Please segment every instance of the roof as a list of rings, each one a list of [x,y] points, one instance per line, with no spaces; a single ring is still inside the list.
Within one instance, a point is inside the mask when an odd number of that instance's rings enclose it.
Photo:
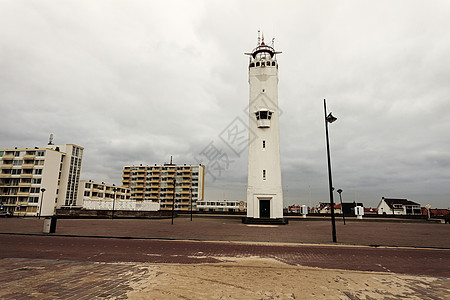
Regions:
[[[383,197],[382,200],[384,200],[387,205],[392,209],[394,204],[399,204],[404,206],[407,205],[414,205],[419,206],[421,205],[417,203],[406,199],[387,198],[386,198]]]

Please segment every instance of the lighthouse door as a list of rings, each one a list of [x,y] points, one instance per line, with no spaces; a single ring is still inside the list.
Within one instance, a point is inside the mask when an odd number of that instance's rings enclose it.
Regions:
[[[260,200],[260,218],[270,218],[270,200]]]

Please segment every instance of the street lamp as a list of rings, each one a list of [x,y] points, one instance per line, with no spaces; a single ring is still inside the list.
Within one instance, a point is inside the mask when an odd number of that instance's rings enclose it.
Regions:
[[[339,194],[341,206],[341,210],[343,219],[344,225],[346,224],[345,221],[344,210],[342,200],[341,194],[343,191],[342,189],[338,189],[337,191]]]
[[[174,176],[173,179],[174,177],[173,182],[173,199],[172,208],[171,223],[173,226],[174,214],[175,201],[176,187],[175,189],[176,185],[176,179]]]
[[[115,207],[116,193],[117,189],[115,186],[113,189],[113,205],[111,219],[115,218],[114,217]]]
[[[332,123],[337,120],[337,118],[333,116],[331,112],[327,115],[326,103],[326,99],[324,99],[324,107],[325,125],[326,133],[327,155],[328,168],[329,188],[329,193],[331,209],[332,234],[333,242],[337,242],[336,235],[335,217],[334,212],[334,207],[333,190],[332,181],[331,164],[330,151],[329,142],[328,127],[328,123]]]
[[[190,221],[192,221],[192,190],[193,190],[191,186],[190,188]]]
[[[45,188],[41,188],[42,195],[41,196],[41,201],[39,207],[39,220],[41,216],[42,207],[43,203],[44,192],[47,190]]]

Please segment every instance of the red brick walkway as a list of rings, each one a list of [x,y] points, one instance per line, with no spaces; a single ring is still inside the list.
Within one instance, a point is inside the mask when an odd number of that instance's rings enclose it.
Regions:
[[[187,239],[233,241],[254,241],[300,243],[331,243],[331,225],[329,220],[317,221],[291,221],[289,225],[269,227],[250,226],[241,223],[240,218],[218,218],[198,217],[194,216],[192,223],[187,216],[175,218],[173,226],[170,219],[155,220],[137,219],[117,219],[113,220],[103,219],[58,219],[57,224],[56,234],[67,235],[94,236],[109,236],[151,238]],[[426,223],[374,222],[355,222],[349,221],[346,226],[338,220],[337,225],[337,239],[339,243],[363,245],[388,245],[450,248],[450,225],[446,224]],[[31,219],[7,218],[9,219],[0,219],[0,233],[33,233],[38,234],[42,232],[43,220]]]

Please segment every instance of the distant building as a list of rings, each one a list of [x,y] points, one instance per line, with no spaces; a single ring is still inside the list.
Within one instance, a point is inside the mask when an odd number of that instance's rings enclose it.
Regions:
[[[357,205],[358,206],[364,207],[363,203],[349,202],[345,202],[343,203],[335,204],[334,207],[334,212],[337,214],[341,214],[343,211],[345,215],[353,215],[354,213],[354,209]],[[317,211],[322,214],[326,214],[331,213],[331,206],[329,202],[320,202],[317,208]]]
[[[78,192],[78,197],[77,202],[82,203],[88,200],[114,200],[130,200],[130,189],[125,187],[120,187],[102,182],[94,182],[90,180],[80,180]]]
[[[10,212],[18,216],[36,216],[40,213],[42,216],[53,215],[55,208],[79,206],[83,205],[77,202],[77,194],[82,161],[83,148],[79,146],[71,144],[61,145],[54,145],[50,144],[42,148],[26,149],[0,149],[0,196],[1,210]]]
[[[125,166],[123,169],[123,187],[130,188],[130,200],[143,201],[151,201],[160,203],[161,210],[168,210],[172,209],[173,199],[175,195],[175,210],[189,210],[191,201],[193,210],[197,210],[197,202],[204,200],[204,188],[205,166],[201,165],[178,165],[172,164],[156,165],[152,166]]]
[[[420,204],[405,199],[387,198],[383,197],[377,207],[378,211],[378,214],[397,215],[421,215],[422,213],[421,209]]]
[[[202,211],[229,212],[245,212],[247,208],[247,203],[243,201],[235,200],[218,200],[214,201],[201,201],[197,202],[197,207],[198,211]]]
[[[438,216],[439,217],[444,216],[449,216],[450,214],[450,209],[439,209],[435,208],[435,209],[430,208],[429,210],[431,218],[432,217],[434,217]],[[421,207],[422,215],[428,215],[428,211],[427,208],[423,207]]]
[[[159,203],[151,201],[142,201],[130,200],[130,189],[126,187],[119,187],[114,185],[96,182],[82,180],[80,182],[78,194],[82,201],[84,209],[91,210],[115,210],[144,211],[158,211],[160,207]]]
[[[302,206],[300,205],[290,205],[289,207],[288,205],[287,212],[290,213],[296,213],[300,214],[301,212]],[[308,206],[307,205],[308,211],[308,213],[315,213],[317,212],[315,208],[314,207],[312,208]]]

